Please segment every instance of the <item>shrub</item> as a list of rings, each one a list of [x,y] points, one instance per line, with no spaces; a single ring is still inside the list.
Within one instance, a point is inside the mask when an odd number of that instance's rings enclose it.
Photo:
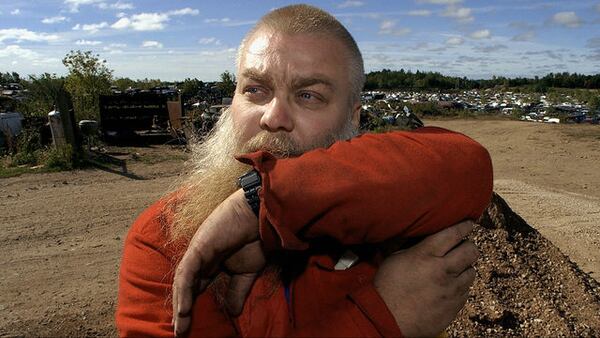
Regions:
[[[73,148],[69,145],[58,147],[53,147],[47,150],[44,154],[44,162],[46,169],[53,171],[70,170],[78,166],[78,162],[74,155]]]

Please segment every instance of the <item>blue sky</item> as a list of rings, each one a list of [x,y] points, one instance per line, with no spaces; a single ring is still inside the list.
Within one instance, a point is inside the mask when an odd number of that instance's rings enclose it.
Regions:
[[[438,71],[444,74],[480,78],[496,76],[532,76],[564,71],[591,74],[600,73],[600,0],[556,1],[514,0],[492,1],[441,0],[376,1],[370,0],[307,1],[335,15],[353,34],[364,56],[366,70],[395,69]],[[224,70],[234,71],[235,50],[243,36],[262,15],[272,9],[291,3],[287,1],[230,1],[80,0],[0,0],[0,72],[16,71],[23,75],[47,72],[61,75],[67,71],[60,61],[69,50],[90,50],[104,58],[116,77],[157,78],[164,80],[181,80],[187,77],[196,77],[202,80],[216,80]]]

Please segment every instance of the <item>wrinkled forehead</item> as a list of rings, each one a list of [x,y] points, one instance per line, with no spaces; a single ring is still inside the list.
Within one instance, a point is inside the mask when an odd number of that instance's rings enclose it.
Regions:
[[[247,69],[260,72],[278,72],[272,76],[286,76],[286,72],[303,73],[315,73],[328,75],[346,82],[350,67],[349,57],[344,45],[336,38],[327,34],[307,33],[290,34],[274,32],[269,30],[262,29],[249,36],[240,52],[238,63],[238,76],[244,74]]]

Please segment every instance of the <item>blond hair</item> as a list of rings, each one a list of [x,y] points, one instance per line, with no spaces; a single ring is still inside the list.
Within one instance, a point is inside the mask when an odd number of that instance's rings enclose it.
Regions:
[[[304,4],[297,4],[276,9],[263,16],[244,38],[239,47],[237,57],[237,65],[239,70],[241,57],[245,51],[245,46],[257,31],[265,29],[284,34],[321,34],[333,37],[339,40],[346,48],[348,52],[349,62],[349,79],[351,87],[353,101],[358,102],[365,80],[363,58],[354,39],[345,27],[334,17],[328,13],[316,7]]]

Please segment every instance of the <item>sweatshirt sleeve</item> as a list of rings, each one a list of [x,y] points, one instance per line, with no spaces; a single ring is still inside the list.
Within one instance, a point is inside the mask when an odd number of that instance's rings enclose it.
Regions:
[[[347,141],[340,141],[326,149],[317,149],[294,158],[278,159],[266,152],[261,151],[237,157],[240,161],[252,165],[261,173],[262,181],[259,227],[261,237],[267,250],[281,249],[302,250],[308,247],[307,240],[319,237],[331,237],[346,245],[380,242],[393,237],[415,237],[430,234],[466,219],[477,219],[490,202],[493,183],[491,159],[486,149],[467,136],[436,127],[425,127],[409,132],[393,132],[381,134],[365,134]]]
[[[163,203],[159,201],[141,214],[131,228],[125,241],[119,276],[119,282],[118,301],[116,315],[116,324],[119,336],[124,337],[173,337],[171,294],[174,272],[174,260],[177,254],[166,245],[166,235],[160,220]],[[205,292],[196,299],[192,313],[194,317],[193,324],[190,329],[191,335],[204,335],[208,332],[216,336],[236,336],[236,330],[214,301],[212,296],[209,292]]]

